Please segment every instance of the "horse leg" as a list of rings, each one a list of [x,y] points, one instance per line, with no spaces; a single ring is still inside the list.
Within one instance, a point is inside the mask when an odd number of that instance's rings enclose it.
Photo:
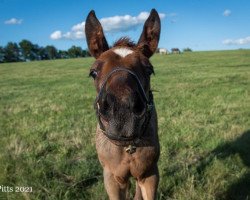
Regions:
[[[134,198],[134,200],[144,200],[142,198],[142,194],[141,189],[139,185],[138,181],[136,181],[136,192]]]
[[[143,199],[144,200],[155,200],[156,198],[157,189],[159,181],[159,175],[158,168],[156,165],[155,168],[153,170],[146,174],[145,178],[144,178],[139,181],[139,185],[142,193]]]
[[[128,192],[128,182],[123,181],[123,182],[120,181],[116,179],[112,173],[106,168],[104,168],[104,182],[105,188],[109,197],[110,200],[126,200],[126,199]]]

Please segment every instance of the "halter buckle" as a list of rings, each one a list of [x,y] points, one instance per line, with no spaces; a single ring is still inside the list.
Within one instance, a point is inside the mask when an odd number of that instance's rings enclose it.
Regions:
[[[136,146],[132,145],[130,145],[125,149],[127,153],[132,154],[136,152]]]

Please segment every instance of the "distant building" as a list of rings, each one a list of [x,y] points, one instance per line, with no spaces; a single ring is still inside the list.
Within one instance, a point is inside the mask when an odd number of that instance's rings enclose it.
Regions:
[[[178,49],[180,48],[173,48],[171,50],[173,55],[174,54],[180,54],[182,52]]]
[[[158,48],[157,53],[162,54],[160,55],[164,55],[168,54],[168,53],[167,49],[163,48]]]

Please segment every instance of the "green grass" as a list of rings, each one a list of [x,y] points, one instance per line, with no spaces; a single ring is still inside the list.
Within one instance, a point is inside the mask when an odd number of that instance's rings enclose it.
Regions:
[[[204,52],[195,52],[178,55],[154,56],[151,60],[155,68],[156,76],[152,77],[152,83],[159,122],[159,132],[161,147],[161,156],[159,161],[160,177],[160,183],[158,193],[158,199],[206,199],[250,199],[250,83],[250,50],[240,50],[238,51]],[[0,185],[12,187],[17,186],[28,186],[34,188],[32,193],[0,192],[0,198],[7,199],[107,199],[103,184],[102,169],[97,159],[94,143],[96,121],[93,105],[95,91],[92,81],[87,75],[93,58],[1,64],[0,71]]]

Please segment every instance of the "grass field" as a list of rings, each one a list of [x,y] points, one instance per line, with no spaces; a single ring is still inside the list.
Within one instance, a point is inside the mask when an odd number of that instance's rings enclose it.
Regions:
[[[178,55],[154,56],[151,60],[155,68],[156,76],[152,77],[152,83],[159,122],[159,132],[161,147],[161,154],[159,162],[160,175],[161,179],[158,192],[158,199],[200,200],[221,199],[236,199],[241,200],[250,199],[250,50],[239,50],[237,51],[205,52],[195,52]],[[96,120],[93,108],[93,103],[95,95],[92,79],[88,78],[88,72],[93,58],[1,64],[0,67],[0,186],[7,186],[11,187],[22,186],[32,187],[32,193],[0,192],[0,199],[44,199],[48,200],[67,199],[107,199],[103,184],[102,170],[97,159],[94,143]]]

